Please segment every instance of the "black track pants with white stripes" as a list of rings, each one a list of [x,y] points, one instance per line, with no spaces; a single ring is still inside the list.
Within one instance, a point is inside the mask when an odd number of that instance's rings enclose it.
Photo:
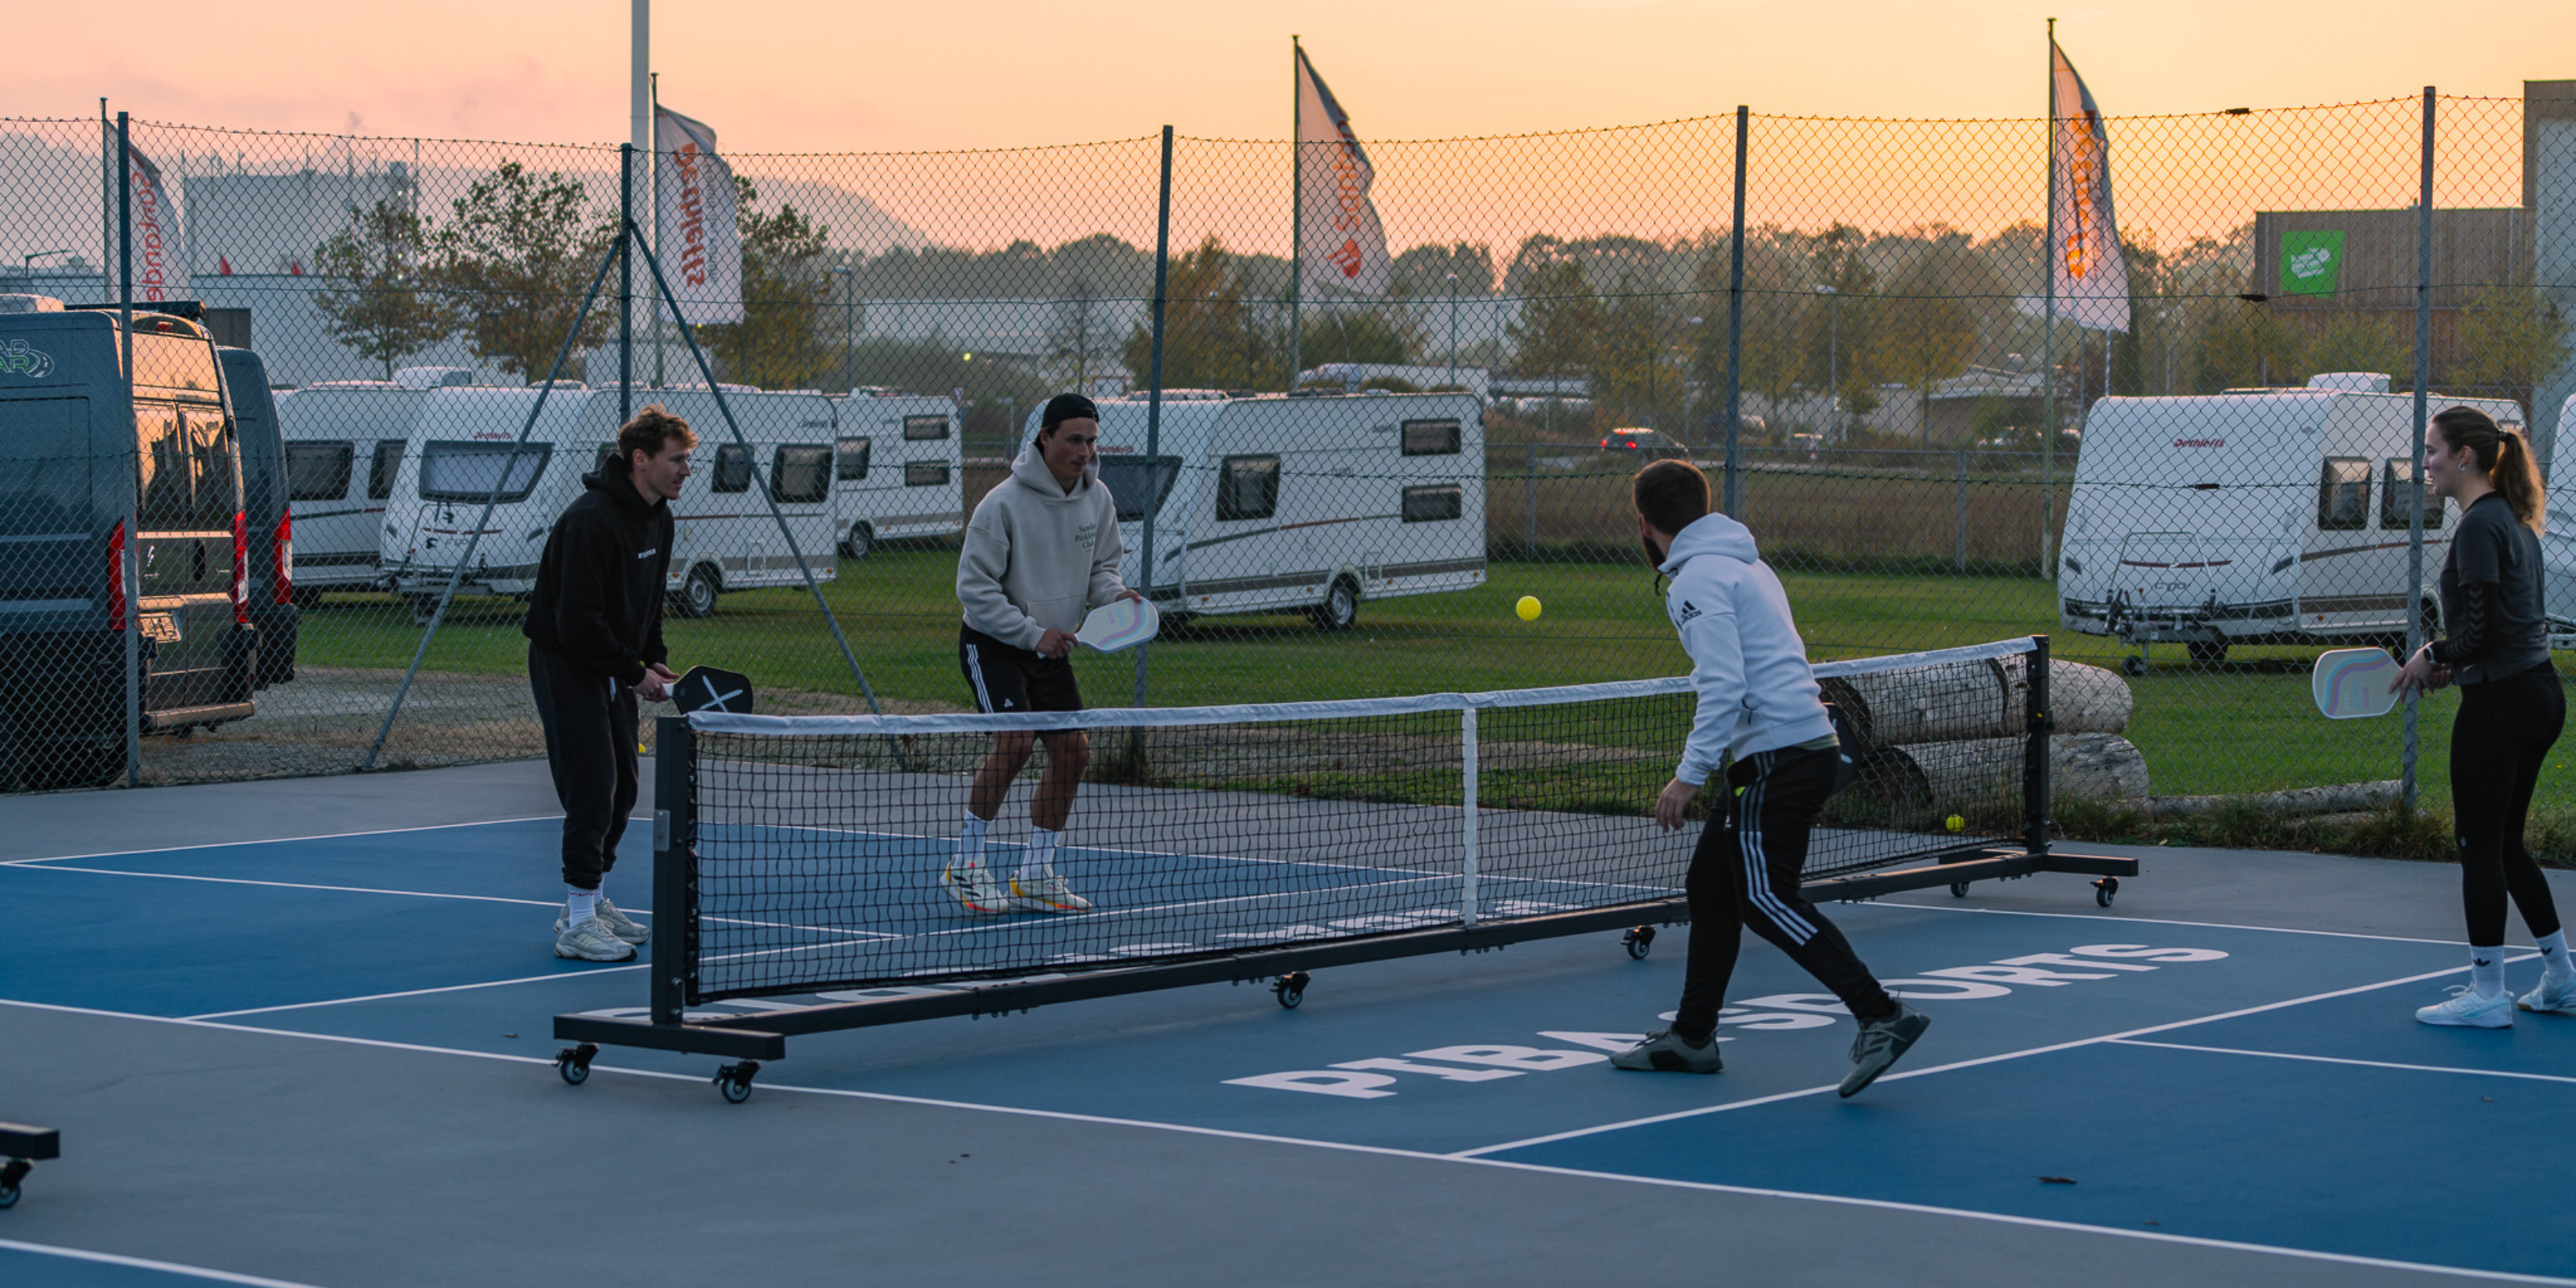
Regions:
[[[1800,878],[1811,830],[1834,787],[1839,761],[1833,752],[1789,749],[1754,754],[1734,762],[1726,778],[1728,794],[1723,812],[1711,818],[1695,850],[1685,885],[1691,916],[1684,989],[1673,1030],[1698,1040],[1714,1030],[1740,949],[1742,926],[1749,924],[1823,984],[1858,1017],[1876,1017],[1894,1010],[1895,1002],[1868,971],[1839,930],[1800,895]]]

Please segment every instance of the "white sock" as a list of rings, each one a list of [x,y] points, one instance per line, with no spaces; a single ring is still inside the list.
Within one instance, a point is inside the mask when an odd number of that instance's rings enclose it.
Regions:
[[[969,810],[962,825],[957,852],[957,863],[963,867],[976,867],[982,865],[986,834],[991,822],[978,816]]]
[[[2474,990],[2479,996],[2489,998],[2502,996],[2505,992],[2504,973],[2504,950],[2502,946],[2486,947],[2472,946],[2472,983]]]
[[[601,893],[597,890],[584,890],[568,887],[567,912],[567,929],[596,918],[596,907]]]
[[[1041,879],[1053,874],[1053,865],[1059,832],[1033,826],[1021,864],[1014,879],[1025,880]]]
[[[2576,975],[2576,959],[2571,959],[2566,942],[2565,930],[2561,929],[2538,939],[2538,945],[2543,956],[2544,966],[2547,977],[2553,980],[2563,981],[2571,975]]]

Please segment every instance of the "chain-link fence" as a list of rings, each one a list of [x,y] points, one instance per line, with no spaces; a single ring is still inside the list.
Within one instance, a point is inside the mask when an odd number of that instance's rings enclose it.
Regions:
[[[1535,136],[1369,144],[1393,271],[1381,295],[1312,288],[1294,266],[1296,144],[1177,138],[969,153],[732,156],[743,256],[740,320],[680,334],[634,264],[632,330],[620,332],[620,271],[581,307],[620,224],[619,149],[266,134],[136,122],[123,186],[110,123],[1,121],[1,288],[88,304],[117,298],[118,200],[167,211],[137,258],[138,293],[201,300],[222,376],[191,388],[183,324],[137,324],[135,444],[125,441],[111,313],[0,314],[0,646],[10,663],[0,778],[40,787],[119,778],[132,668],[141,782],[319,773],[540,755],[519,625],[538,547],[629,408],[667,403],[703,436],[679,524],[666,632],[674,659],[747,671],[774,712],[964,708],[953,576],[965,517],[1009,472],[1049,394],[1078,388],[1102,400],[1102,472],[1120,501],[1128,584],[1153,590],[1165,629],[1144,649],[1076,658],[1091,705],[1174,704],[1483,689],[1670,674],[1686,665],[1638,547],[1625,481],[1644,459],[1693,459],[1781,573],[1817,659],[2052,633],[2058,658],[2117,671],[2130,708],[2103,781],[2132,796],[2228,796],[2397,780],[2411,762],[2402,720],[2326,722],[2313,712],[2307,668],[2323,648],[2398,642],[2427,621],[2449,513],[2426,510],[2421,579],[2412,561],[2415,386],[2525,425],[2544,463],[2576,376],[2576,98],[2418,99],[2105,122],[2129,292],[2127,330],[2086,328],[2047,300],[2049,123],[1730,117]],[[2576,610],[2576,515],[2563,488],[2548,549],[2556,611]],[[2453,697],[2426,700],[2421,745],[2439,754]],[[700,349],[725,387],[730,426],[697,374]],[[565,381],[534,405],[569,336]]]

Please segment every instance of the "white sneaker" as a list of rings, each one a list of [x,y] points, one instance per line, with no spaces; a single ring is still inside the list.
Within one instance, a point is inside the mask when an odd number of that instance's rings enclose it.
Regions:
[[[634,946],[617,937],[602,921],[595,917],[557,931],[554,945],[554,954],[562,958],[590,961],[624,961],[633,959],[636,955]]]
[[[1022,911],[1049,913],[1077,913],[1089,911],[1093,905],[1088,900],[1071,892],[1061,874],[1049,873],[1041,877],[1026,879],[1015,877],[1008,883],[1012,907]]]
[[[2521,1010],[2541,1013],[2554,1012],[2576,1014],[2576,973],[2562,979],[2553,979],[2545,974],[2536,987],[2516,1000]]]
[[[940,879],[941,887],[970,912],[979,915],[998,915],[1011,911],[1011,900],[991,868],[979,863],[960,866],[952,861],[943,867]]]
[[[2493,996],[2480,995],[2471,985],[2452,986],[2448,1001],[2418,1009],[2415,1014],[2419,1022],[2432,1025],[2489,1028],[2509,1028],[2513,1021],[2513,999],[2503,992]]]
[[[623,942],[640,946],[649,940],[651,931],[615,907],[604,895],[596,903],[596,917],[610,933]],[[559,936],[567,929],[566,919],[569,913],[558,915],[553,927]]]

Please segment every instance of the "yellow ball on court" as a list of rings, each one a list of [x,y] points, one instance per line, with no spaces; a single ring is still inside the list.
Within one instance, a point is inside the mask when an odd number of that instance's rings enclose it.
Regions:
[[[1965,821],[1963,817],[1957,814],[1952,814],[1945,821],[1946,826],[1949,831],[1955,833],[1960,832],[1964,829]]]
[[[1515,606],[1516,613],[1523,621],[1533,621],[1538,619],[1542,612],[1542,603],[1537,597],[1524,595],[1518,599]]]

